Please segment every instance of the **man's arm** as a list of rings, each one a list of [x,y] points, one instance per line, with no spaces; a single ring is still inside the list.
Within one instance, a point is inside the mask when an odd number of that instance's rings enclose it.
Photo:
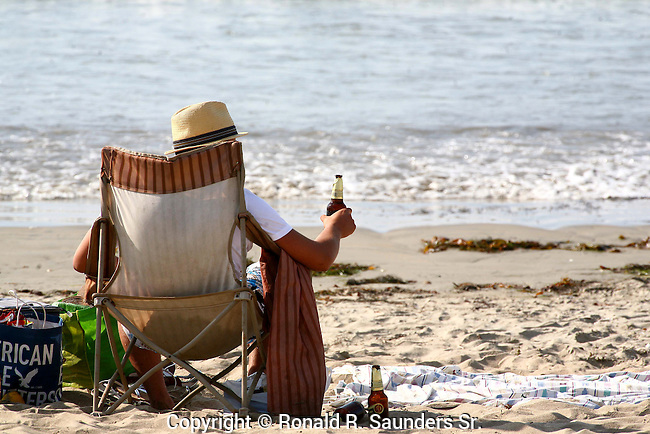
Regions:
[[[337,211],[331,216],[320,216],[325,228],[313,241],[293,229],[286,235],[276,241],[279,247],[284,250],[295,260],[301,263],[311,270],[318,271],[325,271],[332,265],[338,254],[341,239],[346,237],[352,234],[356,228],[354,221],[351,215],[352,210],[348,208]]]
[[[74,255],[73,260],[73,268],[77,271],[81,273],[85,273],[86,269],[87,256],[88,252],[91,234],[91,229],[89,229],[77,249]]]

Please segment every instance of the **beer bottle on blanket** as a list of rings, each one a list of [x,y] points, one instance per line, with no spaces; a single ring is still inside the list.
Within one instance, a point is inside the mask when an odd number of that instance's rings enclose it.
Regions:
[[[388,417],[388,399],[384,391],[380,367],[379,365],[373,365],[371,373],[371,392],[368,398],[368,412],[370,415],[377,414],[382,418]]]
[[[332,189],[331,200],[328,204],[326,214],[329,216],[335,212],[346,207],[343,201],[343,186],[342,175],[336,175],[336,179],[333,185]]]
[[[357,401],[352,401],[340,407],[333,412],[341,417],[341,421],[344,423],[348,421],[353,421],[359,423],[365,418],[366,412],[362,404]]]

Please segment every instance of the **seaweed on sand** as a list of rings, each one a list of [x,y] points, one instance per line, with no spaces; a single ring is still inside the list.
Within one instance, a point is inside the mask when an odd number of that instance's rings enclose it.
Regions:
[[[416,283],[412,280],[407,281],[395,276],[388,274],[389,275],[384,275],[373,278],[359,279],[350,279],[345,283],[348,285],[357,285],[374,284],[378,283],[383,284],[405,284]]]
[[[61,289],[53,290],[45,292],[40,290],[30,289],[20,289],[16,290],[17,293],[26,294],[37,296],[64,296],[66,297],[75,295],[79,291],[73,290]]]
[[[458,284],[453,283],[455,289],[460,292],[477,291],[484,289],[496,289],[501,288],[514,289],[524,291],[529,291],[531,287],[521,285],[507,284],[501,283],[481,284],[477,284],[470,282],[466,282]]]
[[[620,252],[624,248],[650,249],[650,237],[647,237],[646,239],[621,245],[595,244],[581,243],[577,243],[571,248],[568,250],[589,251],[602,251],[616,253]],[[618,238],[622,240],[626,238],[621,235]]]
[[[367,302],[389,301],[389,297],[398,294],[411,294],[413,298],[423,298],[437,293],[437,291],[431,291],[420,289],[403,288],[398,286],[391,286],[383,288],[371,287],[355,287],[334,288],[315,292],[316,299],[330,302],[341,301],[353,297],[354,301]]]
[[[603,244],[576,243],[571,250],[582,251],[604,252],[621,253],[620,246],[616,246]]]
[[[546,293],[554,293],[562,295],[570,295],[577,296],[584,292],[613,291],[612,287],[602,282],[581,280],[575,280],[565,277],[561,281],[545,287],[534,295],[537,296]]]
[[[458,284],[454,283],[454,287],[458,292],[477,291],[487,289],[496,289],[500,288],[511,289],[527,293],[532,293],[536,297],[545,294],[572,295],[576,296],[583,292],[608,291],[613,291],[612,287],[605,285],[601,282],[581,280],[574,280],[566,277],[558,282],[541,288],[541,289],[532,288],[527,285],[498,283],[486,284],[476,284],[469,282]]]
[[[346,283],[346,287],[341,288],[336,285],[331,289],[323,290],[316,292],[316,298],[320,300],[333,301],[342,301],[351,297],[356,301],[372,302],[383,301],[388,301],[388,298],[396,294],[409,294],[414,298],[421,298],[433,294],[437,294],[437,291],[428,290],[397,286],[397,285],[412,284],[417,282],[413,280],[405,280],[393,275],[388,274],[372,278],[358,279],[348,279]]]
[[[312,271],[312,276],[318,277],[325,276],[348,276],[356,274],[362,271],[373,270],[377,267],[370,265],[364,265],[344,263],[334,263],[328,270],[324,272],[320,272]]]
[[[451,239],[435,236],[430,240],[423,240],[424,245],[423,249],[423,253],[436,252],[444,251],[453,248],[465,251],[476,251],[490,253],[495,253],[518,249],[546,250],[560,247],[558,243],[548,243],[544,244],[534,241],[516,241],[501,239],[495,239],[489,238],[474,240],[469,240],[461,238]]]
[[[606,267],[601,265],[600,268],[603,270],[612,271],[610,272],[619,273],[632,274],[638,276],[650,276],[650,264],[628,264],[623,267],[617,268],[612,268]]]
[[[585,243],[559,242],[542,243],[535,241],[515,241],[511,240],[487,238],[474,240],[461,238],[451,239],[444,237],[433,236],[431,240],[422,240],[423,244],[422,253],[429,253],[439,252],[454,248],[463,251],[475,251],[489,253],[497,253],[519,249],[536,250],[542,250],[559,249],[577,251],[585,251],[619,253],[624,248],[650,249],[650,237],[643,240],[622,245],[598,244]],[[618,239],[625,239],[621,235]]]
[[[543,293],[548,292],[567,295],[578,295],[581,289],[582,289],[589,283],[583,280],[578,281],[566,277],[560,281],[556,283],[547,286],[541,289],[536,295]]]
[[[647,238],[638,242],[633,242],[626,245],[624,246],[629,248],[646,249],[650,249],[650,237],[647,237]]]

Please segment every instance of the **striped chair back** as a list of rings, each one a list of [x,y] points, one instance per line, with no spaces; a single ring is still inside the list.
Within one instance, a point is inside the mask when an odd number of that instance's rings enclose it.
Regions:
[[[102,188],[103,202],[118,239],[119,265],[113,281],[107,289],[107,293],[146,297],[190,296],[233,289],[240,286],[234,273],[231,258],[232,234],[243,196],[243,158],[240,142],[232,141],[213,147],[208,147],[170,160],[161,156],[134,152],[109,146],[102,150]]]

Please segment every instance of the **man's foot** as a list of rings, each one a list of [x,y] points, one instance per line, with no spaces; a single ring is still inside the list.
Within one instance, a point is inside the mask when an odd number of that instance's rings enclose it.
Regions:
[[[173,408],[174,407],[174,403],[170,396],[168,394],[167,397],[162,397],[162,399],[151,399],[149,403],[152,407],[158,410],[169,410]]]

